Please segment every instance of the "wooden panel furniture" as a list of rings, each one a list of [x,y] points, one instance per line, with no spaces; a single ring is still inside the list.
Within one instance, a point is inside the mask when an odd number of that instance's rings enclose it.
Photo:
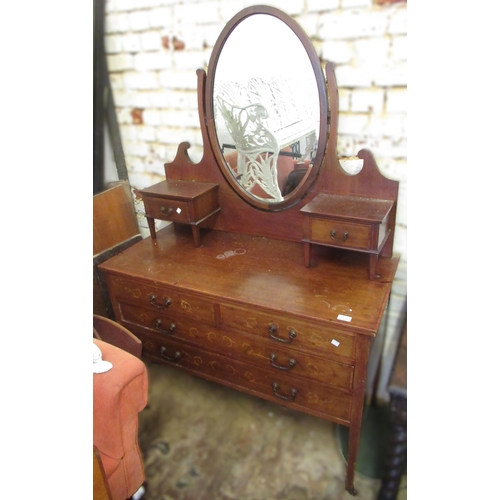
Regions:
[[[140,233],[134,209],[134,205],[128,181],[118,181],[102,192],[93,196],[93,255],[96,255],[117,245],[139,234]]]
[[[302,249],[300,243],[219,231],[205,232],[201,248],[194,248],[188,228],[171,225],[158,232],[156,244],[146,239],[99,266],[105,274],[117,320],[143,341],[143,357],[180,367],[196,375],[308,413],[350,427],[349,459],[347,484],[353,491],[354,462],[359,439],[369,353],[389,296],[398,258],[382,259],[379,265],[380,280],[367,280],[365,255],[341,250],[332,259],[331,250],[320,246],[316,255],[318,264],[314,269],[302,266]]]
[[[108,293],[101,275],[98,269],[98,265],[107,259],[143,239],[139,230],[130,187],[128,181],[119,181],[109,186],[106,190],[93,196],[93,313],[113,318],[113,313]]]
[[[382,176],[369,150],[357,152],[365,164],[359,175],[347,175],[339,164],[336,148],[338,94],[333,66],[330,62],[323,70],[305,33],[286,15],[274,8],[258,6],[245,9],[230,21],[216,43],[207,72],[198,69],[198,103],[204,151],[201,161],[195,165],[188,156],[189,142],[180,143],[175,161],[165,164],[165,182],[142,191],[150,219],[170,213],[171,224],[142,241],[100,265],[106,279],[116,319],[143,341],[143,357],[184,369],[193,374],[350,428],[345,488],[354,495],[354,470],[366,393],[373,394],[373,387],[366,391],[366,383],[377,378],[368,372],[370,353],[380,356],[381,348],[374,349],[400,257],[392,254],[398,191],[398,183]],[[240,187],[220,149],[215,125],[214,98],[214,70],[227,38],[233,34],[233,28],[252,15],[273,15],[288,25],[306,48],[317,79],[319,100],[319,133],[316,158],[297,188],[277,203],[257,198]],[[326,220],[329,239],[332,222],[348,217],[353,201],[359,219],[342,220],[362,243],[344,248],[324,242],[322,220]],[[194,207],[194,197],[172,201],[175,189],[185,189],[191,184],[210,201],[198,215],[185,217]],[[318,201],[344,199],[343,209]],[[304,227],[312,229],[305,241],[307,268],[304,264]],[[376,267],[370,264],[370,255],[377,255]],[[207,193],[217,194],[217,201]]]

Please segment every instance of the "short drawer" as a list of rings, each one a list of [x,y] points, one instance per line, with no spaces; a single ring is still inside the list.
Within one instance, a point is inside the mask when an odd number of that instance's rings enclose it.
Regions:
[[[123,301],[140,306],[146,307],[151,310],[162,313],[174,314],[176,317],[183,316],[212,324],[215,324],[214,306],[212,302],[183,292],[181,289],[176,289],[137,282],[129,278],[123,278],[115,276],[108,277],[107,283],[112,296],[114,295],[118,301]]]
[[[367,250],[371,249],[371,238],[372,226],[369,224],[362,224],[348,223],[336,220],[310,217],[310,240],[321,244],[341,246],[352,248]]]
[[[329,359],[333,356],[337,356],[354,359],[355,349],[355,338],[340,332],[336,329],[280,314],[272,314],[253,309],[223,304],[221,308],[221,316],[223,327],[229,331],[238,330],[250,335],[255,335],[267,341],[270,346],[284,346],[301,351],[305,349],[320,357],[325,357]]]
[[[190,216],[188,203],[184,201],[172,200],[164,198],[159,198],[144,196],[143,199],[145,208],[146,216],[167,221],[187,223],[192,222]]]
[[[319,383],[315,383],[290,375],[259,368],[255,366],[192,346],[175,340],[154,335],[142,335],[143,347],[144,354],[152,359],[180,366],[203,377],[263,398],[303,411],[344,423],[348,423],[350,418],[351,394],[341,392]]]
[[[214,325],[206,322],[195,321],[182,315],[177,315],[172,312],[160,312],[147,308],[138,306],[124,302],[119,302],[119,321],[129,329],[134,325],[148,330],[155,333],[172,337],[177,337],[197,343],[204,347],[214,344],[214,340],[217,330]]]

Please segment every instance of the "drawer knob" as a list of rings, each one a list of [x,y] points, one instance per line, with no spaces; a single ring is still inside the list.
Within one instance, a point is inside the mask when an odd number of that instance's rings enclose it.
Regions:
[[[295,399],[297,395],[297,389],[293,388],[291,389],[290,394],[290,395],[283,394],[279,392],[279,386],[276,382],[272,384],[274,395],[281,399],[290,401]]]
[[[161,304],[156,303],[156,300],[157,298],[155,294],[152,294],[150,297],[150,304],[159,309],[164,309],[170,306],[171,305],[171,301],[170,298],[166,297],[163,304],[159,303]]]
[[[165,359],[173,362],[177,360],[181,357],[181,353],[179,351],[175,351],[174,356],[175,357],[171,357],[167,355],[167,349],[165,346],[161,346],[160,349],[160,355]]]
[[[161,319],[156,319],[156,321],[155,325],[156,329],[162,333],[167,334],[173,334],[176,328],[176,324],[174,322],[170,323],[168,330],[162,328],[162,323]]]
[[[298,336],[295,330],[291,329],[289,331],[289,339],[284,339],[274,334],[279,330],[275,324],[270,324],[268,329],[269,335],[273,339],[283,343],[289,343]]]
[[[336,238],[336,232],[335,230],[331,230],[330,232],[330,236],[332,240],[342,242],[346,241],[348,237],[348,232],[346,231],[345,230],[342,234],[342,238]]]
[[[270,357],[271,366],[278,369],[286,371],[290,370],[296,365],[296,361],[295,360],[291,358],[289,361],[288,366],[284,365],[279,365],[275,363],[275,362],[277,358],[275,354],[273,352]]]
[[[165,207],[161,206],[160,211],[163,215],[168,216],[170,216],[173,212],[174,211],[172,207],[169,207],[167,210]]]

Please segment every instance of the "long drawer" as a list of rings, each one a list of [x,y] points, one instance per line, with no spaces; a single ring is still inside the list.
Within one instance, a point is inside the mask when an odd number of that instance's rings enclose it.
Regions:
[[[214,305],[211,301],[186,293],[182,290],[173,288],[157,286],[153,284],[146,284],[122,277],[111,276],[107,281],[111,294],[120,300],[139,305],[144,306],[153,311],[164,312],[178,316],[190,317],[199,321],[207,322],[211,324],[215,324],[215,320]]]
[[[319,383],[312,384],[308,380],[297,377],[291,374],[269,369],[262,369],[248,363],[226,357],[179,341],[154,334],[143,334],[142,338],[145,355],[151,359],[182,367],[198,375],[220,383],[290,407],[345,424],[349,423],[350,415],[351,395]]]
[[[225,329],[219,329],[211,325],[186,319],[182,317],[178,318],[172,316],[167,313],[162,313],[125,303],[119,302],[120,322],[140,337],[145,333],[154,333],[176,339],[185,340],[199,346],[232,358],[240,359],[260,367],[290,373],[344,389],[351,390],[352,386],[354,367],[351,365],[316,356],[306,352],[300,352],[292,350],[286,345],[269,339],[263,339],[255,335],[250,336],[235,330],[230,332]]]
[[[250,309],[224,304],[221,307],[221,316],[224,327],[230,330],[237,330],[271,340],[277,345],[286,343],[290,348],[302,351],[306,350],[320,356],[330,357],[331,355],[343,357],[353,360],[355,355],[355,339],[333,328],[322,326],[279,313],[273,314],[260,311],[256,309]]]

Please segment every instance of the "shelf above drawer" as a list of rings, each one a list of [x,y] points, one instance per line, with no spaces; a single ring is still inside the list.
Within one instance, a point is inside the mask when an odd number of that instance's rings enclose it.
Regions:
[[[350,222],[366,223],[370,224],[373,223],[380,224],[388,215],[394,205],[394,201],[352,196],[345,196],[320,193],[300,210],[303,214],[317,216]]]

